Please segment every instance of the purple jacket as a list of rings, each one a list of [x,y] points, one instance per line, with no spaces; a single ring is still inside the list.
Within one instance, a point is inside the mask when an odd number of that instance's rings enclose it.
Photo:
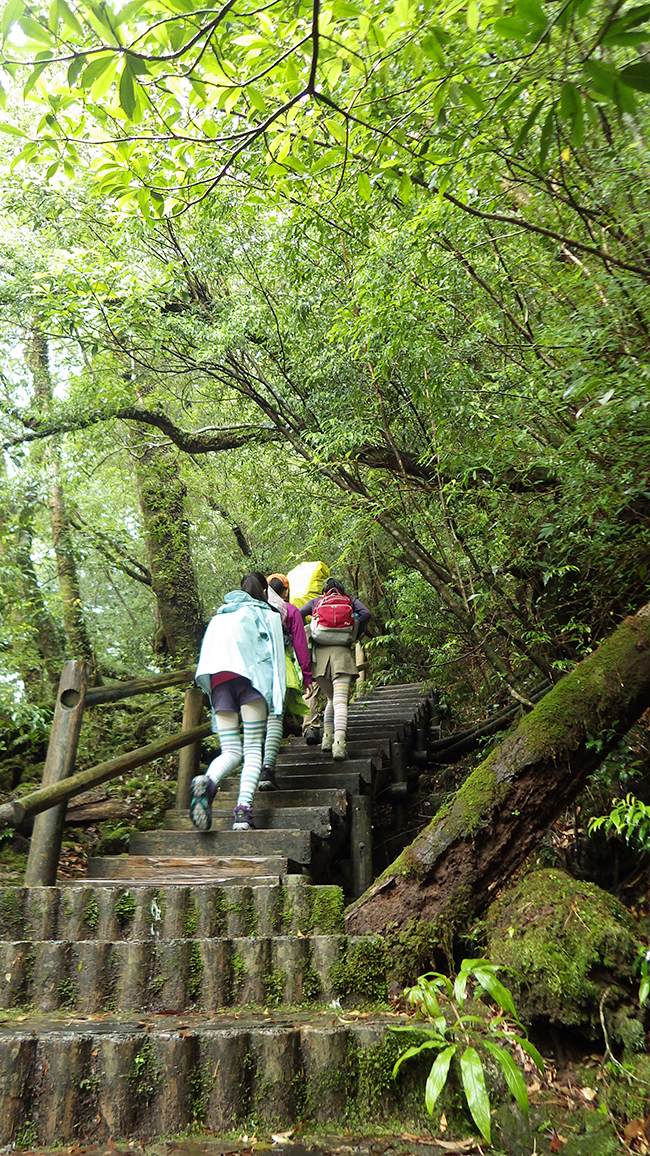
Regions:
[[[306,635],[303,619],[300,611],[290,602],[286,603],[287,611],[287,619],[291,633],[295,654],[303,675],[303,683],[305,687],[310,686],[312,682],[311,660]]]
[[[371,617],[371,613],[359,599],[352,595],[348,595],[352,604],[353,610],[358,617],[358,627],[357,638],[360,638],[369,622]],[[303,621],[312,615],[316,605],[322,596],[311,600],[301,607],[299,612]]]

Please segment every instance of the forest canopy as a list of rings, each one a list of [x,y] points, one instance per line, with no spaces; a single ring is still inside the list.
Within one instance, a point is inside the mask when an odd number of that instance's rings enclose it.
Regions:
[[[442,3],[227,4],[198,9],[189,0],[32,4],[9,0],[3,12],[2,372],[0,516],[1,692],[7,711],[29,711],[49,698],[65,655],[87,659],[99,680],[193,661],[205,622],[243,569],[284,570],[305,556],[323,556],[373,607],[372,663],[375,678],[428,678],[457,701],[476,695],[528,701],[537,684],[557,681],[627,613],[647,601],[650,515],[648,472],[648,121],[650,6],[591,2]]]

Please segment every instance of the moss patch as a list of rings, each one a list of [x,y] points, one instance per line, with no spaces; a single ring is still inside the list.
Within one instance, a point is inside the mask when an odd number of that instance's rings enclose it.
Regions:
[[[341,957],[330,969],[330,980],[335,993],[342,999],[354,997],[355,1002],[375,1003],[385,1003],[387,999],[387,971],[388,957],[385,943],[378,937],[359,940],[350,951],[347,942]]]
[[[606,988],[611,989],[607,998],[608,1019],[622,1043],[622,1030],[616,1030],[616,1022],[621,1020],[621,1004],[627,1000],[636,1004],[636,983],[633,974],[638,948],[632,917],[616,899],[593,884],[577,881],[559,870],[547,869],[530,873],[496,902],[488,912],[487,926],[490,958],[493,962],[513,969],[512,986],[517,994],[516,1002],[522,1017],[530,1022],[542,1019],[580,1028],[595,1036],[600,1034],[599,1005]]]

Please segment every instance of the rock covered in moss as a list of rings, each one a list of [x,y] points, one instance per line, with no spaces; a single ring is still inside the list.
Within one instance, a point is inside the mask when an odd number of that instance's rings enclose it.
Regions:
[[[529,873],[490,907],[487,920],[490,960],[513,971],[508,984],[513,988],[520,1016],[529,1023],[543,1021],[577,1027],[591,1036],[602,1036],[599,1011],[602,1000],[613,1036],[629,1047],[640,1025],[636,1017],[638,981],[633,977],[639,946],[632,917],[618,900],[595,885],[576,880],[560,870],[548,869]]]

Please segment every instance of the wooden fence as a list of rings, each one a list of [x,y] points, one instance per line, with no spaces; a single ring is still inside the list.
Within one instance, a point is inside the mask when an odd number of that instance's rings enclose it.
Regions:
[[[193,685],[186,686],[181,732],[74,774],[77,747],[85,708],[101,704],[114,703],[139,694],[155,693],[163,688],[193,684],[194,671],[190,670],[141,679],[105,687],[87,688],[88,672],[86,664],[68,660],[64,665],[59,685],[41,789],[0,806],[0,826],[18,826],[29,816],[36,815],[25,877],[26,886],[52,886],[56,881],[67,803],[69,799],[91,788],[175,751],[180,750],[176,802],[177,809],[189,808],[191,792],[191,780],[198,771],[201,740],[211,733],[210,723],[204,723],[204,702],[202,692]]]

